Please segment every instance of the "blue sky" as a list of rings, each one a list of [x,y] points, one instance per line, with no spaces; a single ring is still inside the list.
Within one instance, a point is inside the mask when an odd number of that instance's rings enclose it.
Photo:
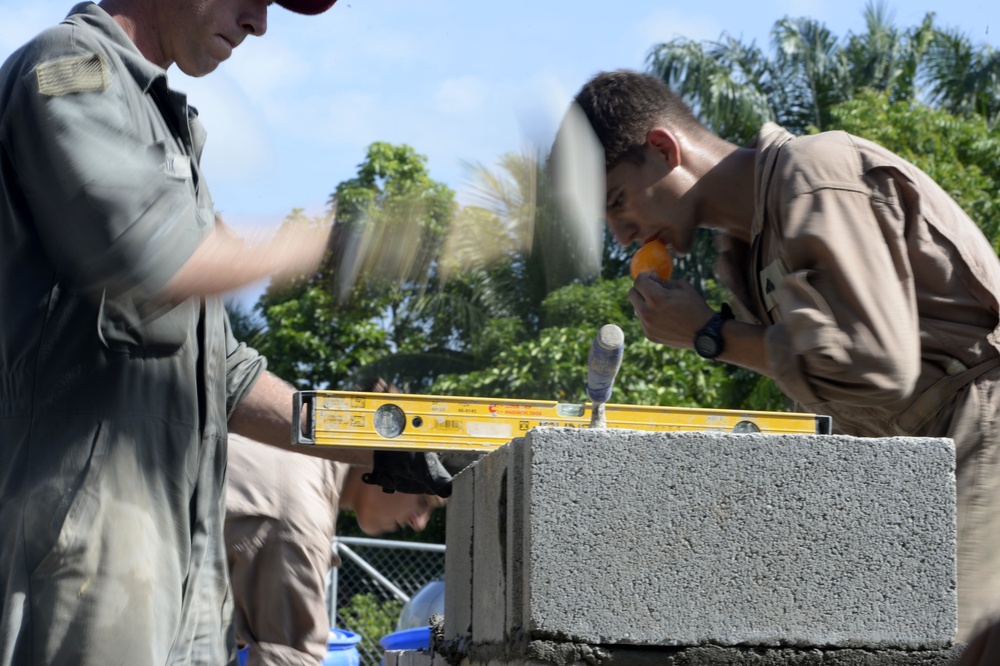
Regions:
[[[642,68],[650,46],[677,36],[715,40],[723,31],[765,44],[774,21],[785,16],[808,16],[822,20],[838,36],[862,30],[864,0],[705,0],[685,3],[650,0],[587,1],[553,0],[421,0],[339,0],[332,10],[318,17],[301,17],[273,5],[267,36],[246,41],[218,71],[197,81],[170,70],[171,85],[188,93],[210,131],[203,161],[216,204],[227,221],[238,226],[276,224],[295,207],[318,214],[338,183],[353,176],[371,141],[406,142],[427,157],[431,176],[462,192],[466,177],[462,161],[492,165],[502,153],[518,150],[527,141],[546,145],[571,95],[595,72],[622,67]],[[938,25],[961,29],[977,42],[1000,48],[1000,4],[994,0],[888,2],[898,26],[916,25],[928,11],[936,11]],[[0,0],[0,58],[67,13],[73,3],[50,0]]]

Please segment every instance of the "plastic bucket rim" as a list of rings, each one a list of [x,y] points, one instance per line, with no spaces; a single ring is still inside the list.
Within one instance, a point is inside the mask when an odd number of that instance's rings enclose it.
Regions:
[[[331,628],[328,635],[327,644],[327,649],[344,650],[354,648],[362,639],[361,635],[346,629]]]
[[[430,626],[425,626],[406,629],[390,633],[380,639],[379,644],[383,649],[388,650],[425,649],[429,647],[431,632]]]

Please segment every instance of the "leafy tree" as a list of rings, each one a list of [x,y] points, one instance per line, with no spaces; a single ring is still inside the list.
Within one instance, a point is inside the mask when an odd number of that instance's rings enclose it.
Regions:
[[[555,291],[544,302],[543,326],[536,337],[518,337],[516,328],[498,321],[485,338],[489,340],[492,361],[488,367],[461,375],[441,375],[431,389],[432,393],[551,400],[567,402],[585,402],[586,360],[594,335],[605,323],[616,323],[624,330],[626,343],[623,365],[615,384],[612,402],[652,405],[752,408],[743,404],[726,404],[729,369],[724,365],[706,361],[687,350],[675,350],[646,340],[626,296],[632,280],[625,277],[612,280],[600,280],[590,285],[574,284]],[[760,404],[756,408],[772,408],[773,404]]]
[[[967,117],[977,113],[995,127],[1000,119],[1000,52],[987,45],[974,46],[968,36],[953,30],[940,30],[935,33],[930,41],[924,69],[923,78],[928,87],[928,97],[935,106],[954,114]]]
[[[918,93],[917,84],[918,73],[930,43],[936,32],[933,23],[933,13],[928,13],[919,25],[903,30],[892,24],[892,16],[884,3],[868,3],[864,12],[866,30],[856,35],[849,35],[845,47],[851,85],[852,95],[866,89],[884,92],[891,100],[915,99]]]
[[[348,303],[339,303],[319,275],[279,289],[270,286],[249,310],[229,302],[228,310],[236,338],[255,348],[267,357],[269,370],[301,389],[332,388],[348,388],[355,368],[381,357],[390,343],[389,333],[379,325],[379,319],[387,302],[383,299],[361,299]],[[307,218],[300,210],[296,210],[286,219],[285,224],[321,223],[321,220]]]
[[[776,22],[771,32],[773,53],[769,55],[753,42],[748,45],[724,33],[719,40],[697,43],[682,37],[653,47],[648,56],[649,68],[684,97],[704,123],[717,134],[736,143],[748,143],[765,121],[774,120],[793,133],[802,134],[810,127],[828,128],[831,108],[867,88],[886,93],[892,99],[913,99],[924,58],[936,34],[932,14],[928,14],[920,25],[903,30],[894,26],[883,2],[869,2],[865,10],[866,31],[839,39],[820,22],[810,18],[784,18]]]
[[[721,137],[744,144],[753,137],[763,122],[777,119],[771,103],[780,83],[774,78],[772,65],[754,41],[747,45],[724,33],[718,41],[701,43],[681,37],[654,47],[648,57],[649,68],[686,100],[703,123]]]
[[[369,146],[365,161],[360,165],[357,177],[340,183],[330,198],[335,224],[337,245],[331,270],[339,300],[380,300],[388,305],[383,314],[391,345],[404,351],[411,341],[417,341],[417,349],[427,343],[426,330],[418,302],[426,287],[435,277],[437,252],[455,212],[454,194],[447,186],[431,179],[426,169],[426,157],[418,154],[409,146],[376,142]]]
[[[338,613],[344,624],[363,637],[366,645],[372,652],[378,653],[378,641],[395,631],[397,621],[404,605],[398,599],[392,599],[381,601],[372,594],[360,594],[354,596],[347,605],[339,608]]]
[[[461,358],[446,352],[447,334],[442,332],[433,311],[426,309],[428,284],[436,279],[436,249],[441,245],[455,208],[453,191],[428,177],[426,158],[407,146],[377,142],[370,146],[355,178],[339,183],[329,201],[334,222],[333,249],[317,274],[281,290],[269,288],[256,304],[249,322],[267,334],[256,338],[256,346],[268,357],[271,370],[302,388],[353,389],[381,373],[406,391],[429,381],[428,351],[440,350],[433,362],[445,370],[458,371],[467,366]],[[285,222],[289,224],[320,223],[296,211]],[[394,363],[386,364],[385,359],[394,355]]]

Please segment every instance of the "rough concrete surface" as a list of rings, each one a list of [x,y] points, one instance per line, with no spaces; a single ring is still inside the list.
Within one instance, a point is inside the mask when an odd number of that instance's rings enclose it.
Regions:
[[[470,572],[447,570],[446,594],[472,588],[472,616],[503,625],[462,632],[446,618],[447,638],[492,636],[492,641],[472,641],[468,648],[496,646],[498,637],[523,632],[530,642],[593,645],[704,646],[802,648],[862,648],[857,657],[891,659],[893,649],[908,657],[948,652],[955,630],[955,549],[954,450],[950,440],[909,438],[862,439],[850,437],[538,428],[510,444],[492,464],[477,464],[475,507],[449,504],[448,549],[452,550],[452,521],[477,524],[458,532],[476,543],[459,547],[458,552],[491,553],[487,563],[471,562],[471,579],[453,580]],[[456,492],[472,481],[465,472],[456,479]],[[843,663],[905,663],[891,661]]]
[[[961,654],[960,647],[922,651],[845,649],[745,648],[710,646],[682,648],[640,648],[598,647],[538,641],[526,646],[518,653],[495,646],[482,646],[461,657],[449,657],[442,654],[423,651],[403,651],[386,653],[385,666],[951,666]]]
[[[453,490],[446,515],[446,532],[445,569],[447,573],[445,601],[445,638],[470,635],[472,626],[472,603],[473,527],[472,512],[475,506],[475,476],[473,467],[462,471],[453,479]]]
[[[755,649],[713,646],[700,646],[666,651],[662,649],[610,649],[608,659],[600,662],[588,662],[602,666],[950,666],[957,656],[956,650],[948,649],[923,651],[840,649],[822,650],[818,649],[764,648]],[[588,664],[580,661],[575,664]],[[563,661],[563,666],[570,666]]]
[[[472,576],[473,584],[472,627],[472,640],[478,643],[500,643],[505,637],[506,600],[505,577],[507,554],[506,544],[507,534],[506,518],[507,510],[507,470],[509,466],[510,447],[504,446],[488,455],[474,466],[476,497],[474,509],[474,535]]]
[[[512,637],[502,644],[482,644],[467,640],[445,640],[443,632],[443,617],[437,615],[431,619],[432,635],[432,651],[407,651],[387,654],[386,666],[799,666],[953,666],[966,646],[962,644],[936,650],[897,650],[829,649],[701,646],[674,648],[658,647],[600,646],[552,641],[526,641],[523,635]]]
[[[948,647],[954,637],[956,612],[954,447],[950,439],[868,438],[799,435],[737,435],[696,432],[671,433],[541,428],[527,434],[530,488],[523,501],[530,502],[525,590],[530,599],[525,625],[531,636],[598,644],[842,647],[922,649]]]

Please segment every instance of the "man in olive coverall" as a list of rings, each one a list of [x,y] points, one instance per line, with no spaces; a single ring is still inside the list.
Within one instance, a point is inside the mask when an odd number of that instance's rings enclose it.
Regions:
[[[173,63],[190,76],[211,73],[247,37],[265,33],[269,0],[107,0],[76,5],[61,24],[44,32],[13,54],[0,71],[0,470],[0,665],[224,664],[235,660],[223,533],[227,428],[272,445],[290,447],[292,389],[266,371],[265,359],[233,338],[219,294],[268,276],[302,274],[314,270],[327,246],[328,229],[289,229],[260,242],[237,237],[218,220],[199,162],[206,134],[184,95],[169,88],[166,71]],[[329,454],[342,462],[375,467],[384,485],[402,490],[448,494],[450,481],[432,458],[354,452]],[[284,0],[278,3],[303,14],[325,12],[335,0]]]
[[[1000,607],[1000,262],[980,229],[932,179],[908,162],[877,145],[839,131],[796,137],[774,124],[764,125],[753,147],[738,147],[712,134],[662,81],[644,73],[622,71],[599,74],[575,98],[605,150],[607,223],[620,245],[661,240],[678,256],[690,252],[697,228],[713,228],[721,252],[715,272],[732,293],[732,312],[714,312],[688,281],[663,281],[651,273],[638,275],[628,296],[650,340],[749,368],[774,379],[784,393],[810,412],[831,415],[836,433],[874,437],[903,435],[953,438],[956,446],[958,502],[958,639],[965,639]]]

